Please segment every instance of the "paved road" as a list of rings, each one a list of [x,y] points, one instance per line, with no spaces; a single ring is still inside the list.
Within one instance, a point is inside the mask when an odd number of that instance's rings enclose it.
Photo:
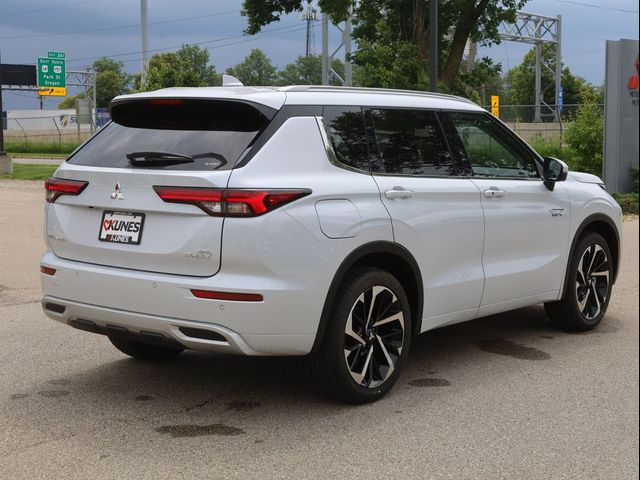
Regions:
[[[427,333],[414,342],[407,369],[392,393],[377,404],[357,407],[331,403],[314,395],[301,359],[235,358],[188,352],[169,364],[145,364],[129,359],[112,348],[104,338],[77,331],[44,318],[39,306],[38,259],[44,248],[41,231],[43,191],[39,183],[0,181],[0,475],[1,479],[212,478],[268,479],[273,478],[469,478],[638,479],[638,219],[624,223],[625,246],[623,267],[605,323],[592,333],[576,335],[556,331],[546,322],[541,307],[529,308]]]

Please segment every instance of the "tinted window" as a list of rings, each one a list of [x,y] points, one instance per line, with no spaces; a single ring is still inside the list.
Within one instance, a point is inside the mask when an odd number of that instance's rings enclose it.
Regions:
[[[329,107],[324,107],[323,114],[324,121],[328,137],[338,161],[343,164],[360,170],[369,171],[369,158],[363,113],[360,107],[327,106]]]
[[[525,149],[501,126],[486,115],[481,113],[453,113],[449,114],[464,148],[464,153],[470,163],[474,176],[530,178],[535,178],[539,176],[532,154]]]
[[[132,101],[123,101],[112,105],[110,114],[114,122],[128,127],[154,129],[181,130],[235,131],[254,132],[263,129],[277,111],[261,105],[225,100],[210,100],[171,98],[151,98]]]
[[[421,110],[389,109],[373,109],[371,113],[379,159],[372,167],[372,171],[379,173],[411,175],[430,175],[437,176],[458,174],[454,165],[436,115],[432,112]]]
[[[194,162],[182,163],[170,163],[157,162],[151,165],[147,163],[143,168],[174,170],[220,170],[231,169],[242,154],[269,122],[266,114],[249,105],[236,102],[175,100],[169,99],[156,104],[151,100],[114,105],[112,112],[114,121],[106,126],[67,161],[73,164],[106,167],[131,168],[127,155],[136,152],[159,152],[192,156]]]

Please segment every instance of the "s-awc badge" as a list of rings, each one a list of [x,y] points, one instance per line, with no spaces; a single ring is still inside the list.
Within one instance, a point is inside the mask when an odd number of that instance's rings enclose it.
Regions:
[[[103,214],[100,228],[99,239],[101,241],[134,245],[140,245],[141,237],[144,221],[144,214],[140,213],[117,212],[111,211],[105,211]]]

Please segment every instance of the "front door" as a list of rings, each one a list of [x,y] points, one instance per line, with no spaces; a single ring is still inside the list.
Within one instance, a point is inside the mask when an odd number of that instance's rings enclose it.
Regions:
[[[480,189],[485,222],[485,236],[483,258],[485,282],[480,314],[486,314],[537,301],[555,299],[561,289],[567,262],[566,253],[569,239],[570,219],[570,204],[566,191],[561,183],[556,184],[554,191],[549,191],[544,185],[532,152],[509,130],[486,113],[448,113],[449,119],[455,129],[464,148],[459,151],[467,155],[473,171],[473,183]]]

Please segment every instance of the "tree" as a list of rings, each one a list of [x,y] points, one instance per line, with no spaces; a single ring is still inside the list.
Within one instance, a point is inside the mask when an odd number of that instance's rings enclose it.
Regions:
[[[74,96],[68,96],[61,101],[56,108],[61,109],[75,109],[76,107],[76,99],[82,99],[86,98],[84,93],[80,93]]]
[[[176,52],[164,53],[153,55],[150,60],[145,78],[141,83],[141,90],[145,91],[171,87],[195,87],[219,85],[221,80],[213,65],[209,65],[209,54],[207,50],[196,45],[184,45]]]
[[[501,76],[502,68],[501,64],[494,64],[492,60],[487,57],[483,57],[468,68],[462,69],[450,93],[452,93],[466,97],[483,106],[487,104],[488,98],[492,95],[502,95],[504,87],[503,80]]]
[[[399,79],[404,87],[421,88],[425,80],[429,48],[429,0],[319,0],[319,7],[331,16],[334,21],[344,20],[350,7],[355,15],[353,36],[358,46],[353,55],[353,61],[358,65],[375,74],[375,78],[382,82],[394,82]],[[516,11],[522,8],[527,0],[449,0],[440,2],[438,25],[439,37],[440,79],[447,90],[455,89],[465,49],[468,39],[484,45],[499,43],[498,26],[504,21],[515,21]],[[255,34],[264,26],[277,20],[284,14],[302,10],[306,2],[302,0],[271,0],[265,4],[263,0],[243,0],[243,12],[248,18],[247,34]],[[401,72],[410,73],[410,80],[404,80]]]
[[[504,100],[513,105],[534,105],[535,99],[535,47],[525,55],[522,63],[508,71],[505,77],[506,87],[508,98]],[[568,67],[564,66],[562,70],[561,84],[563,88],[563,103],[568,105],[580,103],[581,94],[582,90],[589,86],[586,80],[573,74]],[[542,85],[548,87],[544,94],[543,100],[550,105],[556,104],[554,82],[552,74],[548,69],[542,68]],[[555,72],[555,54],[550,48],[544,55],[545,63],[550,66],[551,70]]]
[[[130,80],[129,75],[123,71],[124,66],[123,62],[104,57],[94,60],[93,68],[96,72],[96,101],[97,107],[108,107],[110,102],[114,97],[128,92]]]
[[[386,22],[379,20],[374,38],[364,38],[360,40],[357,54],[353,56],[353,61],[357,68],[354,75],[354,80],[357,85],[365,87],[372,87],[406,89],[425,90],[428,84],[427,65],[418,54],[418,48],[407,40],[398,39]]]
[[[251,86],[265,86],[274,85],[276,80],[276,69],[273,65],[270,59],[264,52],[259,49],[252,49],[245,59],[234,67],[230,67],[226,71],[227,74],[232,75],[239,79],[244,85]]]
[[[320,85],[322,82],[322,61],[321,56],[311,56],[300,56],[292,63],[288,64],[281,70],[277,74],[277,84],[282,85]],[[342,78],[344,78],[344,63],[335,58],[331,60],[331,68]],[[335,85],[342,85],[338,78],[330,78],[330,84]]]
[[[118,61],[104,57],[94,60],[93,68],[96,72],[96,107],[108,107],[111,101],[114,97],[128,92],[131,81],[131,77],[123,70],[124,66],[123,62]],[[85,94],[81,93],[78,95],[67,97],[58,105],[59,109],[75,108],[75,99],[85,99]]]
[[[584,89],[580,96],[580,106],[577,111],[575,119],[569,126],[566,133],[565,140],[575,154],[575,166],[579,170],[598,175],[602,175],[603,140],[604,142],[604,118],[603,113],[597,102],[597,93],[592,89]]]

